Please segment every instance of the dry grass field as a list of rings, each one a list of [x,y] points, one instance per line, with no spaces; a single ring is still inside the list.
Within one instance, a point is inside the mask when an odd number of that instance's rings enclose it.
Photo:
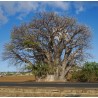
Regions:
[[[35,77],[32,75],[28,76],[6,76],[0,77],[0,82],[30,82],[35,81]]]
[[[0,82],[35,82],[33,81],[40,82],[66,82],[64,81],[57,80],[55,81],[51,81],[45,79],[47,78],[43,79],[38,79],[36,80],[34,75],[27,75],[29,76],[25,75],[21,76],[17,76],[13,75],[15,76],[6,76],[0,77]]]
[[[0,87],[0,97],[98,97],[98,90],[96,87],[95,89],[93,88],[94,89],[88,88],[62,88],[48,87],[44,88],[44,87],[37,88],[39,87]]]

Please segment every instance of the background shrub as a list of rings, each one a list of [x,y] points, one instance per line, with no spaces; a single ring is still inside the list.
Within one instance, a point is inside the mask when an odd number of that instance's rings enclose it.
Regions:
[[[94,62],[87,62],[85,63],[84,64],[84,65],[81,69],[81,70],[73,72],[72,79],[73,80],[79,82],[94,82],[98,81],[98,63]]]

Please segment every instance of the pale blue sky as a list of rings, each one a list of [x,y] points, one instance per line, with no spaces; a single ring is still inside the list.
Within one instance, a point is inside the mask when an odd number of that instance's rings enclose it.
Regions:
[[[47,11],[49,12],[54,11],[59,14],[64,14],[73,17],[75,17],[79,23],[82,23],[88,25],[91,29],[93,35],[92,44],[93,49],[88,51],[93,55],[94,58],[92,59],[90,59],[90,61],[94,61],[98,62],[98,29],[98,4],[97,0],[96,2],[69,2],[58,1],[52,2],[39,2],[33,1],[23,2],[25,1],[19,2],[14,1],[10,2],[11,1],[6,2],[0,1],[0,35],[1,33],[0,38],[0,72],[3,71],[17,71],[17,68],[12,65],[8,66],[8,61],[5,61],[7,62],[1,60],[2,53],[4,49],[3,47],[5,43],[9,42],[10,40],[10,35],[11,29],[12,29],[14,25],[19,25],[24,22],[29,22],[32,18],[34,14],[34,13],[42,11]]]

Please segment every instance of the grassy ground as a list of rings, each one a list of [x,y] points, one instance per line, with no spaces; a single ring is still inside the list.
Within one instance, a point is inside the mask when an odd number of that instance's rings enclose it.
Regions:
[[[0,77],[0,82],[30,82],[35,81],[35,77],[32,75],[28,76],[6,76]]]

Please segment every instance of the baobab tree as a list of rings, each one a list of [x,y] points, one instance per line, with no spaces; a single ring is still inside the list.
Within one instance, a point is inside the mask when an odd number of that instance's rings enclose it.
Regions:
[[[35,67],[36,63],[40,62],[44,64],[47,64],[48,66],[51,70],[54,69],[53,72],[54,76],[55,74],[56,79],[60,79],[63,80],[71,68],[71,67],[84,60],[86,55],[86,50],[89,48],[90,44],[91,33],[89,28],[87,26],[77,23],[75,19],[65,16],[61,16],[57,14],[44,12],[45,13],[39,13],[35,16],[31,22],[27,24],[23,24],[20,26],[18,26],[14,27],[11,33],[11,41],[5,45],[5,50],[3,54],[3,58],[4,60],[8,60],[8,59],[13,62],[14,62],[15,65],[20,64],[29,64],[32,66],[32,70]],[[46,73],[49,74],[49,72]]]

